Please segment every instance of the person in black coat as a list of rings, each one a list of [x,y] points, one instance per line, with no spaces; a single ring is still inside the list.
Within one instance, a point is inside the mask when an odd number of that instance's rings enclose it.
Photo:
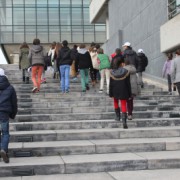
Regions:
[[[85,47],[85,44],[81,44],[78,51],[77,58],[77,63],[79,70],[80,68],[81,82],[82,88],[82,92],[86,92],[86,90],[89,90],[89,69],[93,69],[91,57],[88,51]]]
[[[3,160],[5,163],[9,163],[8,151],[9,137],[10,137],[9,132],[9,118],[14,119],[17,113],[17,98],[16,93],[13,87],[14,86],[11,86],[7,78],[4,73],[4,70],[0,68],[0,117],[1,133],[1,149],[0,154],[3,159]]]
[[[141,88],[145,87],[144,86],[144,84],[142,78],[142,72],[144,72],[148,64],[148,59],[145,54],[143,50],[144,49],[139,49],[138,52],[137,57],[138,55],[138,63],[137,70],[140,86],[141,84]]]
[[[130,79],[130,75],[129,71],[124,68],[123,69],[123,64],[124,60],[123,57],[118,57],[114,59],[114,70],[113,68],[110,72],[110,79],[109,96],[112,97],[114,100],[114,107],[116,116],[115,119],[119,121],[121,117],[120,114],[120,110],[118,102],[120,99],[121,104],[122,118],[123,124],[123,128],[126,129],[128,128],[127,123],[127,101],[131,96],[131,90]]]
[[[62,47],[63,46],[60,50],[58,54],[57,62],[58,60],[58,62],[61,75],[61,79],[60,81],[61,85],[61,89],[62,93],[69,93],[69,80],[70,70],[70,66],[71,66],[73,61],[72,57],[72,53],[69,47],[68,48],[68,43],[65,39],[62,43]]]

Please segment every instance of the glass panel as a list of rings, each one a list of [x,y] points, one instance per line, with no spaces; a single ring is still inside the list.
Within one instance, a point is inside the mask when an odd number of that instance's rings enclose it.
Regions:
[[[13,7],[23,7],[24,5],[24,4],[23,0],[13,0]]]
[[[59,8],[49,8],[49,25],[59,25]]]
[[[176,6],[180,6],[180,0],[176,0]]]
[[[94,25],[90,25],[92,26],[84,26],[84,42],[90,42],[94,41]]]
[[[60,0],[60,7],[70,7],[70,0]]]
[[[14,29],[14,43],[20,43],[24,42],[24,26],[14,26],[13,29],[14,27],[13,31]]]
[[[83,7],[89,7],[90,3],[90,1],[88,0],[83,0]]]
[[[70,8],[60,8],[60,13],[61,25],[70,25],[71,24],[70,13]]]
[[[47,25],[48,24],[47,21],[47,8],[37,8],[37,24],[40,25]]]
[[[72,8],[72,25],[82,25],[82,8]]]
[[[79,43],[83,42],[83,26],[72,26],[72,42]]]
[[[0,8],[0,21],[1,25],[12,25],[12,8],[7,8],[3,9],[5,8]]]
[[[37,7],[47,7],[47,0],[37,0]]]
[[[106,38],[106,30],[104,25],[95,25],[95,38],[96,42],[105,42]]]
[[[12,26],[1,26],[1,34],[0,32],[1,38],[1,42],[4,43],[12,43],[13,42],[12,37]]]
[[[13,24],[16,25],[24,25],[24,8],[13,8]]]
[[[72,0],[72,7],[82,7],[82,0]]]
[[[25,29],[26,35],[25,40],[26,38],[26,42],[31,43],[32,43],[34,38],[36,38],[36,26],[26,26]]]
[[[84,19],[84,24],[86,25],[90,25],[90,21],[89,12],[89,8],[83,8],[83,13],[84,17],[83,15]]]
[[[3,7],[12,7],[12,0],[0,0],[0,6]]]
[[[25,8],[25,24],[28,25],[36,25],[36,12],[34,8]]]
[[[59,0],[49,0],[48,2],[48,6],[51,7],[56,7],[56,9],[59,5]]]
[[[59,26],[50,26],[49,29],[49,41],[52,42],[54,41],[61,42],[60,36],[60,32],[58,31],[60,31]]]
[[[25,0],[25,7],[35,7],[35,0],[29,0],[31,1]]]
[[[61,41],[66,40],[69,42],[71,42],[71,27],[69,26],[61,26]]]
[[[42,44],[43,43],[48,42],[48,26],[37,26],[37,38],[39,38]]]

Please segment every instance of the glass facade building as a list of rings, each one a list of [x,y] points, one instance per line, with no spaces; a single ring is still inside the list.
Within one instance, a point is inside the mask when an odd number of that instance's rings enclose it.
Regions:
[[[89,0],[0,0],[0,44],[12,44],[21,43],[25,41],[29,43],[36,37],[40,39],[42,43],[49,43],[55,41],[61,41],[65,39],[72,43],[89,43],[93,41],[96,42],[101,43],[105,42],[106,38],[106,28],[104,24],[98,24],[94,25],[89,23]]]

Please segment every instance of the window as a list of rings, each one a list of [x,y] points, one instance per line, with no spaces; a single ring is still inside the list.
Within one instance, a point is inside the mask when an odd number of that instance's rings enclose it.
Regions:
[[[41,39],[42,43],[49,43],[53,41],[60,41],[67,39],[71,43],[83,43],[81,42],[91,43],[92,41],[105,42],[105,25],[101,25],[98,29],[98,26],[90,24],[89,19],[89,0],[0,0],[0,26],[1,24],[0,33],[0,41],[4,43],[21,43],[24,41],[31,43],[36,36]]]
[[[168,15],[169,19],[173,18],[174,17],[178,14],[180,13],[180,0],[168,0],[168,10],[169,14]]]

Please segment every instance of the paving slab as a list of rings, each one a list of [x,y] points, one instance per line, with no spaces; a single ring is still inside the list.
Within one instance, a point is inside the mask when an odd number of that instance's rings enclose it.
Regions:
[[[109,173],[114,179],[115,180],[176,180],[180,179],[180,169],[166,169],[164,170],[149,170],[135,171],[113,172],[109,172]]]
[[[176,168],[180,168],[180,151],[161,151],[157,152],[147,152],[135,153],[138,155],[148,160],[148,169],[161,169]]]
[[[43,180],[41,179],[46,180],[62,180],[60,179],[67,180],[76,180],[74,179],[83,180],[115,180],[107,173],[90,173],[86,174],[72,174],[56,175],[41,176],[27,177],[22,177],[22,180]]]
[[[20,158],[10,158],[10,164],[0,163],[0,177],[11,176],[15,175],[12,173],[15,171],[23,171],[28,169],[33,169],[35,175],[40,175],[53,174],[64,173],[65,171],[64,163],[61,158],[60,156],[49,156],[45,157],[38,157]]]
[[[142,169],[146,169],[147,167],[147,161],[143,158],[134,154],[130,153],[124,153],[122,154],[117,153],[113,154],[105,154],[85,155],[76,155],[62,156],[62,158],[65,164],[66,169],[66,173],[78,173],[95,172],[99,172],[103,171],[104,172],[108,171],[123,170],[129,170],[133,169],[135,170]]]

